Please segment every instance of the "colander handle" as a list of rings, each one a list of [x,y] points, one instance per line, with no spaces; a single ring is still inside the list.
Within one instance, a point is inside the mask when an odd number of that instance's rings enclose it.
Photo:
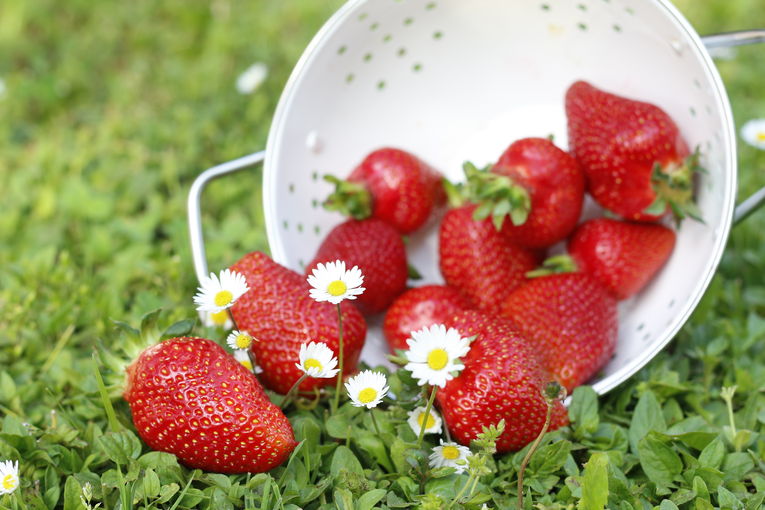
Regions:
[[[724,33],[714,34],[702,37],[702,41],[707,49],[745,45],[759,43],[765,43],[765,29],[751,29]],[[765,187],[763,187],[734,208],[733,225],[735,226],[765,204]]]
[[[208,271],[201,219],[201,196],[204,189],[209,182],[219,177],[254,166],[262,162],[265,156],[265,151],[261,151],[226,162],[209,168],[200,174],[194,181],[190,189],[187,204],[189,232],[193,263],[197,277],[200,282],[208,275]]]
[[[765,29],[752,29],[750,30],[745,30],[714,34],[703,36],[701,39],[707,49],[744,45],[765,42]]]

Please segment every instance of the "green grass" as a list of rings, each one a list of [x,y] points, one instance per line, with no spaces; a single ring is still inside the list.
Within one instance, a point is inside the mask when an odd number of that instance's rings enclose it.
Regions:
[[[267,475],[231,477],[194,473],[178,466],[171,456],[152,454],[127,431],[111,436],[91,357],[100,344],[118,341],[111,319],[137,321],[145,312],[162,307],[165,324],[189,316],[195,283],[188,245],[184,204],[190,183],[202,169],[262,148],[277,99],[294,64],[313,34],[339,5],[340,1],[154,2],[11,0],[0,7],[0,76],[8,88],[0,103],[0,346],[0,459],[20,458],[27,508],[79,508],[80,485],[91,480],[98,499],[114,509],[118,498],[127,498],[124,508],[133,504],[124,487],[134,490],[135,508],[268,508],[291,493],[295,467]],[[681,508],[755,508],[754,490],[765,490],[763,471],[765,407],[765,212],[756,214],[732,232],[722,264],[701,306],[670,347],[627,384],[600,401],[600,412],[582,410],[570,432],[550,436],[569,448],[565,455],[548,448],[527,477],[535,497],[546,508],[561,508],[583,498],[580,483],[601,483],[607,466],[613,507],[620,500],[652,507],[668,497]],[[210,267],[223,267],[247,251],[266,248],[258,169],[213,184],[204,198]],[[731,98],[737,126],[752,117],[765,117],[765,46],[741,48],[734,60],[717,62]],[[675,3],[701,33],[765,26],[765,9],[759,0],[679,0]],[[322,499],[327,502],[384,489],[402,499],[418,494],[407,482],[386,485],[382,479],[362,480],[335,470]],[[711,449],[700,466],[700,450],[689,440],[656,436],[642,451],[628,440],[648,423],[663,432],[680,422],[705,438],[720,436],[720,459],[716,465]],[[765,152],[739,144],[740,198],[765,184]],[[671,473],[679,458],[682,472],[663,486],[641,468],[641,455],[650,445],[667,456]],[[256,60],[268,63],[269,78],[253,95],[239,95],[233,86],[238,74]],[[509,505],[518,456],[497,459],[505,474],[491,482],[496,504]],[[719,389],[737,384],[733,405],[737,427],[752,433],[738,443],[727,439],[728,414]],[[454,478],[432,478],[427,485],[433,494],[454,495]],[[298,423],[310,422],[330,437],[338,438],[338,432],[310,415],[300,415]],[[129,423],[125,403],[114,402],[119,421]],[[608,460],[596,456],[583,468],[593,452],[608,451]],[[584,499],[586,508],[598,508],[598,498]],[[359,454],[367,468],[377,465],[363,452]],[[321,458],[328,467],[336,454],[325,453]],[[0,497],[0,505],[16,506],[12,498]],[[320,483],[317,464],[309,483]],[[578,402],[593,404],[583,392]],[[118,491],[123,475],[128,484]]]

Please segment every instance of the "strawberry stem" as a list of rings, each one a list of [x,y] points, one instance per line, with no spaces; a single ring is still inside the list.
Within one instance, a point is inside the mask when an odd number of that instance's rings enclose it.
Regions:
[[[428,418],[430,414],[432,408],[436,393],[436,386],[433,386],[431,392],[430,396],[425,409],[424,414],[425,417],[422,421],[421,427],[419,432],[417,445],[419,449],[421,446],[425,431],[427,427]]]
[[[337,410],[339,405],[339,401],[342,384],[344,369],[344,353],[343,336],[342,315],[340,303],[337,304],[338,322],[338,330],[339,344],[338,355],[339,373],[338,371],[336,386],[332,410],[334,414]]]
[[[323,203],[324,208],[329,211],[337,211],[344,215],[360,220],[370,217],[372,214],[372,196],[368,189],[362,184],[339,179],[331,175],[325,175],[323,179],[335,186],[335,191],[331,193]]]
[[[545,422],[540,432],[530,447],[521,464],[518,475],[517,495],[518,493],[517,506],[518,510],[523,510],[523,479],[526,468],[532,456],[537,449],[548,429],[550,424],[555,401],[565,398],[565,390],[558,382],[549,382],[546,386],[542,393],[547,405],[547,410]]]

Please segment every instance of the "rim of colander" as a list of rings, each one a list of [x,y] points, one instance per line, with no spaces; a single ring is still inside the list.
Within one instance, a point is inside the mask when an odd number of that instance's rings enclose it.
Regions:
[[[727,191],[723,204],[724,217],[718,229],[714,248],[706,274],[698,282],[690,298],[686,301],[670,327],[665,332],[665,338],[658,342],[653,342],[649,349],[642,351],[641,355],[623,366],[619,371],[591,385],[598,394],[605,394],[634,375],[661,351],[677,334],[687,321],[706,291],[720,263],[731,228],[737,182],[737,152],[734,123],[728,96],[720,75],[700,36],[678,9],[667,0],[654,0],[658,5],[662,6],[682,29],[696,54],[700,56],[703,61],[708,81],[713,85],[714,97],[718,104],[725,130],[723,141],[728,145],[725,177],[728,182]]]
[[[706,274],[698,282],[690,298],[686,300],[670,327],[665,330],[665,337],[660,341],[656,341],[638,357],[633,359],[614,373],[591,385],[598,394],[605,394],[630,378],[666,347],[687,321],[708,287],[720,262],[731,227],[737,181],[737,155],[734,123],[728,96],[718,71],[699,35],[679,10],[667,0],[651,0],[657,5],[663,8],[668,16],[681,28],[685,35],[690,48],[701,58],[708,82],[712,85],[714,99],[718,104],[725,130],[722,141],[727,147],[727,158],[724,162],[728,190],[723,202],[724,217],[717,231],[717,236]],[[369,0],[349,0],[336,11],[319,30],[309,43],[290,74],[276,108],[267,141],[263,177],[263,200],[267,238],[273,259],[280,263],[286,263],[287,259],[284,247],[278,241],[278,221],[274,197],[276,196],[274,164],[271,156],[280,140],[285,120],[285,113],[297,90],[297,84],[327,36],[332,33],[359,4],[365,3]]]

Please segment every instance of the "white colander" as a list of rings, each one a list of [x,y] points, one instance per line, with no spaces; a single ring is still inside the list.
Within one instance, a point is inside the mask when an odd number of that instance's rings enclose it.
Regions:
[[[733,220],[736,179],[735,133],[726,92],[706,48],[765,40],[765,30],[723,34],[702,40],[672,4],[661,0],[351,0],[339,10],[317,34],[294,69],[278,105],[265,150],[210,169],[198,177],[189,196],[190,233],[197,276],[207,275],[199,211],[200,194],[208,180],[265,160],[263,191],[268,238],[274,260],[302,272],[327,232],[344,218],[320,207],[332,187],[321,179],[325,172],[345,177],[370,151],[383,146],[399,147],[415,154],[453,180],[460,180],[462,163],[467,159],[480,165],[495,161],[509,143],[522,137],[553,135],[557,145],[566,148],[566,122],[563,104],[565,89],[580,78],[602,89],[658,104],[675,119],[690,146],[700,148],[705,169],[696,197],[705,222],[686,221],[680,229],[675,250],[660,274],[637,296],[621,304],[618,347],[612,360],[591,384],[601,395],[627,379],[664,347],[683,325],[703,294],[719,262]],[[414,237],[407,247],[411,262],[425,278],[416,285],[443,282],[438,269],[436,220]],[[373,365],[383,362],[387,351],[377,319],[373,319],[362,359]],[[749,204],[737,212],[742,216],[752,209]],[[597,214],[592,204],[586,214]]]

